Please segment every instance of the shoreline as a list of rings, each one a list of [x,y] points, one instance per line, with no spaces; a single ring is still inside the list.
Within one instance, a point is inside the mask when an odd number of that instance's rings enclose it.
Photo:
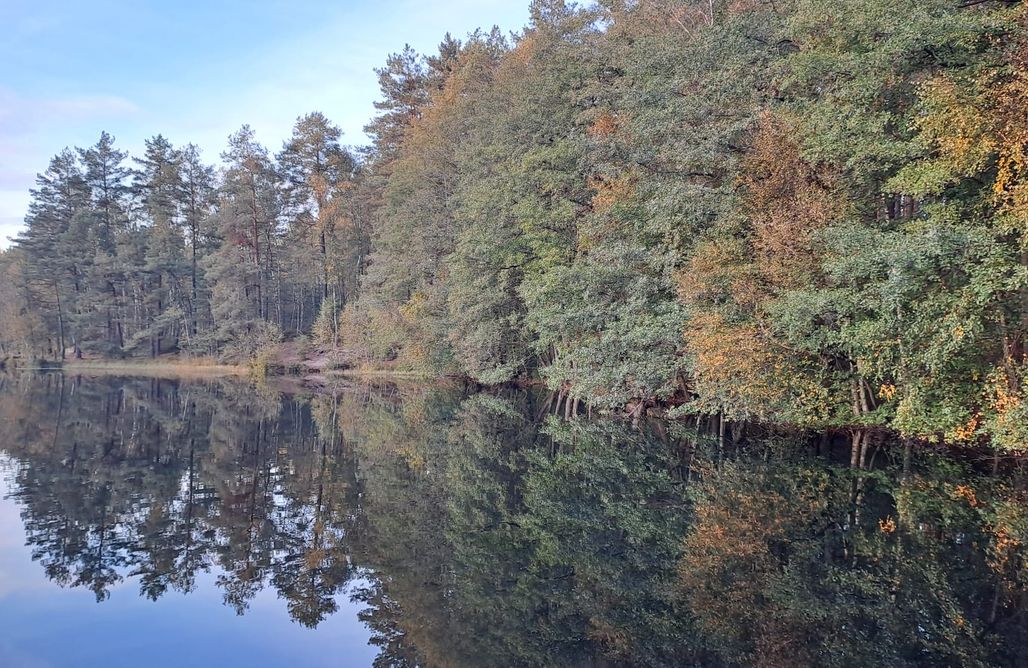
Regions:
[[[212,380],[228,378],[251,383],[258,387],[263,384],[272,389],[289,394],[329,394],[363,385],[373,386],[436,385],[468,383],[468,379],[457,376],[432,376],[417,372],[389,369],[345,368],[323,369],[309,368],[285,368],[258,376],[249,365],[224,363],[202,358],[186,359],[73,360],[61,362],[46,361],[24,366],[7,366],[6,371],[23,372],[58,372],[87,377],[155,378],[169,380]],[[974,459],[1021,455],[1016,451],[1009,451],[985,446],[945,444],[921,438],[912,438],[912,442],[919,447],[950,453],[959,452]],[[781,423],[767,423],[763,425],[790,431],[847,435],[855,428],[868,432],[884,432],[897,439],[897,433],[885,427],[871,425],[838,425],[815,427]],[[677,422],[688,422],[697,416],[669,415],[659,410],[655,412],[647,411],[639,417]],[[542,385],[539,380],[512,383],[522,388]],[[633,417],[627,412],[611,414],[626,419]],[[716,434],[710,433],[708,437],[717,438]]]
[[[25,370],[54,371],[70,372],[82,375],[118,375],[168,377],[205,377],[246,376],[250,374],[248,367],[241,365],[228,364],[211,361],[191,360],[76,360],[33,366],[19,367]]]
[[[36,361],[30,364],[8,366],[11,371],[57,371],[79,375],[136,376],[148,376],[172,378],[209,377],[247,377],[253,379],[287,379],[321,381],[356,379],[432,382],[442,380],[454,381],[454,378],[436,378],[418,372],[401,370],[352,368],[320,369],[306,367],[294,368],[282,367],[269,371],[263,375],[255,373],[250,365],[219,362],[198,358],[199,359],[117,360],[96,359],[57,361]]]

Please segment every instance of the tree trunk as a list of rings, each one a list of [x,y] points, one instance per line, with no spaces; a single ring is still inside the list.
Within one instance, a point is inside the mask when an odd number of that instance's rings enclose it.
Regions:
[[[196,313],[197,313],[198,290],[197,277],[197,255],[198,233],[198,226],[194,221],[191,227],[191,282],[190,329],[192,336],[195,337],[197,333]]]
[[[326,234],[323,228],[320,232],[320,249],[322,269],[322,287],[323,285],[322,295],[323,299],[327,299],[329,295],[328,280],[329,271],[328,270]]]
[[[64,362],[65,356],[65,337],[63,312],[59,289],[56,281],[53,283],[55,292],[58,311],[59,341],[60,347],[60,359]]]

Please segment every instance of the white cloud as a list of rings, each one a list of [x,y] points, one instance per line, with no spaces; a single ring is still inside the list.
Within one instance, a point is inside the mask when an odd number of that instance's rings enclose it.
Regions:
[[[20,95],[9,89],[0,87],[0,137],[6,139],[17,138],[17,133],[22,133],[60,122],[78,122],[103,118],[123,117],[139,112],[138,106],[124,97],[109,95],[81,95],[42,97],[30,97]]]

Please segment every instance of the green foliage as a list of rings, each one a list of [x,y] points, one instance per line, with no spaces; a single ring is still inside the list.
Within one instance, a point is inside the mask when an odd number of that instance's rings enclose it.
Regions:
[[[318,316],[314,323],[311,333],[315,341],[322,345],[337,345],[339,341],[340,322],[339,321],[339,310],[335,300],[330,298],[330,299],[322,301]]]

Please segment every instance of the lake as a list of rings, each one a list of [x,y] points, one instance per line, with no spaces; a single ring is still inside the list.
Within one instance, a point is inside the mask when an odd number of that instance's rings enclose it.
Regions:
[[[862,466],[851,466],[846,436],[820,438],[751,427],[718,438],[706,424],[557,419],[544,393],[511,389],[477,394],[453,385],[340,387],[330,392],[285,392],[240,381],[73,377],[55,373],[0,376],[0,667],[125,666],[927,666],[1028,666],[1028,492],[1025,461],[967,452],[955,453],[872,437]]]

